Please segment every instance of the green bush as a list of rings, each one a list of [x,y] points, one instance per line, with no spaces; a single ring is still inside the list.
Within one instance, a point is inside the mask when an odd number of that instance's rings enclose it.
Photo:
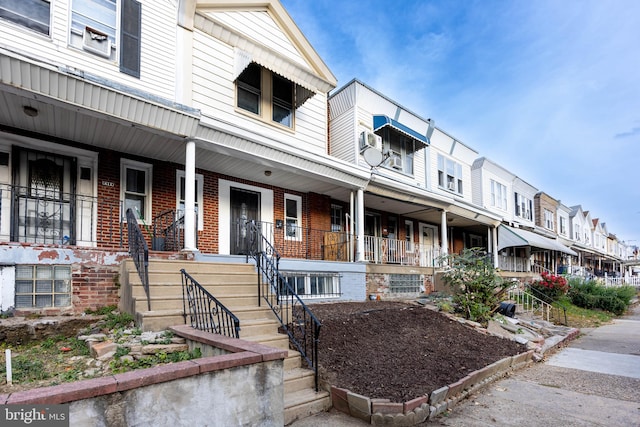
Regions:
[[[635,288],[630,286],[614,287],[606,287],[593,280],[584,280],[573,278],[569,280],[570,288],[568,294],[571,301],[576,306],[589,309],[598,309],[610,312],[616,315],[621,315],[625,312],[636,292]]]
[[[465,318],[485,324],[491,316],[492,312],[499,304],[499,298],[505,286],[494,267],[490,258],[478,248],[464,249],[461,254],[454,254],[443,257],[441,261],[450,267],[443,275],[444,282],[452,289],[453,295],[452,301],[456,307],[456,311],[463,314]]]

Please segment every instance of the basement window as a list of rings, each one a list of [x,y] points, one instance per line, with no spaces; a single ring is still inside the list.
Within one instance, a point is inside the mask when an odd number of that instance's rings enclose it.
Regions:
[[[395,294],[410,293],[420,293],[423,285],[421,275],[411,274],[391,274],[389,280],[390,292]]]
[[[334,273],[288,273],[282,272],[285,279],[290,286],[300,297],[305,298],[313,297],[318,298],[337,298],[341,295],[340,290],[340,278],[338,274]]]
[[[66,307],[71,306],[71,266],[42,265],[21,265],[16,266],[15,289],[15,308],[33,308]]]

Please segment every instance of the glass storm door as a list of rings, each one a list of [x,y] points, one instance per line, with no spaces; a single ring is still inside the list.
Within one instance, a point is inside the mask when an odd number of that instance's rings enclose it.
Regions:
[[[230,195],[231,215],[230,234],[230,253],[233,255],[246,254],[249,248],[250,241],[249,230],[247,226],[247,222],[254,221],[259,225],[260,217],[260,194],[256,192],[244,190],[236,188],[231,188]]]

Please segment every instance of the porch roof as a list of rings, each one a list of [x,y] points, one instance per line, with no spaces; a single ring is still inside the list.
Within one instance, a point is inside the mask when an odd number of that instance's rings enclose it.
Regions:
[[[548,238],[527,230],[519,229],[504,225],[500,225],[498,229],[498,251],[507,247],[530,246],[545,249],[559,251],[570,255],[577,256],[577,253],[556,240]]]
[[[411,138],[420,142],[426,146],[430,144],[430,142],[426,135],[421,134],[405,125],[385,115],[373,115],[373,127],[375,131],[383,127],[388,126],[402,133]]]
[[[134,88],[128,87],[85,73],[80,73],[62,66],[55,67],[0,48],[0,89],[18,95],[30,94],[44,97],[92,112],[105,115],[182,137],[192,136],[198,124],[200,114],[199,110],[191,108]]]

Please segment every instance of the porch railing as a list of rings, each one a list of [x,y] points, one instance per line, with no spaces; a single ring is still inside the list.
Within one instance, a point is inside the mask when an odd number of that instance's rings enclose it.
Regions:
[[[86,246],[95,247],[123,247],[125,224],[122,217],[122,204],[120,200],[106,197],[96,197],[60,192],[56,190],[9,185],[0,185],[0,240],[30,243]]]
[[[249,221],[246,225],[249,236],[249,252],[246,258],[250,256],[255,260],[258,271],[258,291],[259,305],[263,301],[267,303],[281,324],[281,328],[288,336],[290,341],[310,368],[314,370],[316,391],[318,391],[318,347],[321,323],[304,303],[291,285],[278,270],[280,255],[268,239],[262,234],[260,226]]]
[[[364,244],[365,250],[364,257],[366,261],[378,264],[390,264],[409,265],[425,267],[439,267],[441,263],[440,258],[440,248],[408,242],[404,240],[377,237],[373,236],[364,236]]]
[[[240,338],[240,323],[238,318],[227,308],[195,280],[192,276],[187,273],[185,269],[181,269],[182,277],[183,301],[183,316],[186,325],[189,316],[190,325],[196,329],[235,338]]]
[[[149,281],[148,276],[149,254],[148,247],[143,235],[138,224],[135,216],[132,210],[128,209],[126,213],[128,229],[128,236],[129,252],[132,257],[141,281],[147,297],[148,310],[151,310],[150,304]]]
[[[499,255],[498,260],[498,265],[501,270],[511,272],[530,272],[530,261],[528,258]]]

